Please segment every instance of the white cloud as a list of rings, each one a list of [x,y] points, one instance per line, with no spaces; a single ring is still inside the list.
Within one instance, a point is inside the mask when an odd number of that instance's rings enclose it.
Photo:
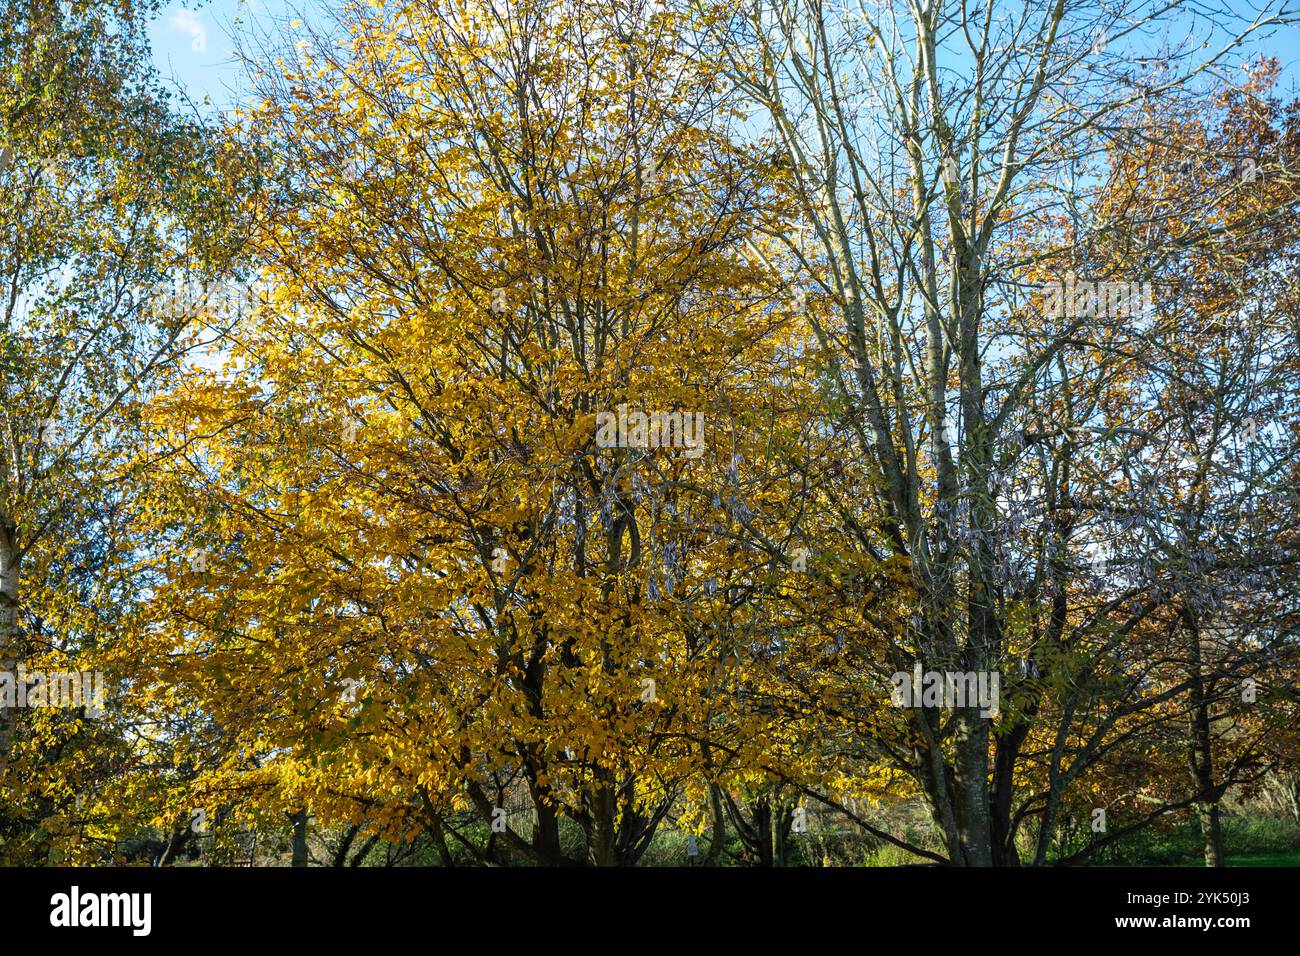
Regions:
[[[202,53],[206,51],[206,28],[199,18],[198,14],[192,11],[182,9],[173,15],[171,22],[173,28],[189,33],[192,39],[191,46],[192,51]]]

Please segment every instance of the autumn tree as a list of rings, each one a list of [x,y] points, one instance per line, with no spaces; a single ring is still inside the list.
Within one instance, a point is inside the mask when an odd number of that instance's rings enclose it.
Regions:
[[[1138,102],[1160,109],[1192,104],[1250,35],[1288,21],[1285,5],[1239,20],[1224,8],[1212,20],[1227,42],[1166,41],[1166,30],[1184,15],[1180,4],[1058,2],[1036,6],[937,2],[848,9],[804,0],[700,8],[700,48],[719,59],[762,116],[754,137],[773,149],[812,236],[802,247],[783,218],[768,226],[801,264],[787,282],[807,285],[833,302],[833,321],[810,323],[819,344],[833,352],[835,381],[871,478],[857,498],[865,515],[861,549],[904,559],[918,604],[912,625],[893,634],[878,677],[883,693],[889,670],[998,673],[1005,679],[1001,719],[973,706],[908,708],[887,761],[914,781],[930,808],[948,862],[971,865],[1018,862],[1017,835],[1026,819],[1040,824],[1034,861],[1045,863],[1061,794],[1085,775],[1112,735],[1160,697],[1133,708],[1121,700],[1126,639],[1166,601],[1159,591],[1143,593],[1125,621],[1084,610],[1096,592],[1089,528],[1110,523],[1100,487],[1071,470],[1071,441],[1098,426],[1070,410],[1078,364],[1096,362],[1132,312],[1080,307],[1072,285],[1068,310],[1051,304],[1047,286],[1077,268],[1085,294],[1097,281],[1152,282],[1161,276],[1151,261],[1112,275],[1113,263],[1076,257],[1118,225],[1104,214],[1105,144]],[[1040,789],[1017,796],[1021,771],[1038,769]],[[1276,219],[1292,208],[1289,201],[1264,212]],[[1104,382],[1110,365],[1082,377]],[[1145,349],[1143,336],[1128,335],[1129,348]],[[1153,47],[1161,53],[1154,67],[1144,59]],[[1185,694],[1184,681],[1164,693]]]
[[[0,18],[0,188],[4,195],[0,267],[5,292],[0,320],[0,667],[13,687],[28,673],[101,671],[100,651],[140,595],[124,560],[133,548],[124,459],[135,450],[137,411],[155,371],[181,354],[192,311],[175,303],[177,290],[220,274],[231,259],[232,242],[220,171],[226,163],[220,144],[194,120],[183,118],[152,76],[142,36],[150,5],[25,1],[6,5]],[[8,698],[0,712],[0,833],[6,859],[56,859],[61,839],[94,840],[96,779],[123,758],[111,712],[88,722],[85,707],[27,711]],[[111,674],[104,702],[112,711]]]
[[[675,41],[674,17],[653,7],[601,11],[584,4],[414,4],[350,11],[329,30],[290,25],[289,41],[250,56],[262,87],[247,117],[248,140],[277,159],[258,242],[265,302],[227,341],[224,369],[191,368],[151,410],[156,445],[169,463],[150,479],[157,599],[140,627],[154,650],[141,677],[157,707],[189,706],[213,721],[191,737],[207,768],[176,800],[237,807],[232,824],[307,807],[318,824],[345,821],[393,839],[419,833],[493,863],[501,852],[546,865],[570,861],[560,824],[580,830],[587,863],[635,863],[688,784],[793,746],[769,709],[746,705],[743,693],[766,680],[778,623],[752,602],[784,580],[740,532],[759,500],[784,501],[800,478],[781,471],[790,431],[797,436],[807,388],[796,380],[779,414],[755,403],[773,394],[781,347],[804,362],[808,344],[789,332],[791,308],[746,247],[766,182],[726,137],[726,84]],[[760,462],[765,479],[739,490],[740,462]]]

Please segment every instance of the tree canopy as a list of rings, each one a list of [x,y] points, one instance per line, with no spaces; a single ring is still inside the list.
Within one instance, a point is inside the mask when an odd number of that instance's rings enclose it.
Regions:
[[[342,4],[318,23],[290,22],[246,40],[247,103],[215,120],[165,94],[142,41],[150,7],[30,0],[0,14],[0,265],[6,311],[0,325],[0,663],[15,697],[0,709],[0,858],[7,862],[175,862],[187,847],[219,863],[286,841],[304,864],[310,838],[337,865],[423,846],[437,863],[636,865],[667,831],[682,831],[702,862],[789,863],[796,843],[836,827],[913,860],[968,866],[1084,863],[1126,836],[1186,815],[1198,821],[1209,865],[1224,863],[1223,807],[1297,771],[1299,383],[1300,105],[1286,98],[1269,31],[1294,22],[1285,2],[1248,18],[1172,2],[896,3],[846,8],[816,0],[588,3],[442,0]],[[22,705],[16,693],[91,672],[105,679],[99,698]]]

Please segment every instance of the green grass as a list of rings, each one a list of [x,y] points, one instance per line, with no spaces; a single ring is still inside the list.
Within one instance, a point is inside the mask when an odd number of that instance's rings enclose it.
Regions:
[[[1224,838],[1228,867],[1274,866],[1281,867],[1300,866],[1300,826],[1294,822],[1274,819],[1251,819],[1229,816],[1224,818]],[[1139,832],[1100,853],[1091,861],[1093,865],[1134,865],[1190,867],[1204,866],[1203,849],[1198,825],[1192,820],[1172,828],[1153,828]]]
[[[1300,851],[1283,851],[1271,853],[1257,853],[1234,855],[1229,855],[1226,862],[1228,867],[1300,867]]]
[[[1300,867],[1300,852],[1281,851],[1273,853],[1228,854],[1226,861],[1226,867]],[[1200,858],[1184,860],[1179,866],[1188,868],[1203,867],[1205,862]]]

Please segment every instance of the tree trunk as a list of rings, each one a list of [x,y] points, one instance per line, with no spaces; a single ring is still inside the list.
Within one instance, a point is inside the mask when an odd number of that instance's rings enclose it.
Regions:
[[[308,819],[306,810],[301,810],[293,815],[292,867],[308,867],[307,830]]]
[[[981,717],[977,708],[963,708],[958,716],[955,737],[956,754],[954,778],[957,801],[957,822],[964,860],[958,861],[967,866],[993,866],[993,857],[989,806],[988,778],[989,774],[987,720]]]
[[[1191,711],[1189,717],[1188,758],[1194,790],[1199,796],[1195,806],[1202,833],[1205,862],[1208,867],[1224,867],[1224,853],[1220,813],[1221,795],[1215,787],[1213,763],[1213,746],[1208,695],[1203,673],[1199,623],[1189,605],[1184,601],[1183,617],[1189,633],[1189,675],[1191,679]]]
[[[588,800],[589,824],[587,828],[588,863],[593,866],[604,867],[617,865],[615,812],[616,802],[614,789],[606,771],[598,768],[595,774],[595,787]]]
[[[17,530],[15,525],[6,518],[0,517],[0,673],[11,673],[17,679],[16,669],[21,657],[18,638],[17,617],[19,602],[20,561],[18,555]],[[6,764],[9,741],[13,727],[14,715],[8,707],[0,707],[0,768]]]

